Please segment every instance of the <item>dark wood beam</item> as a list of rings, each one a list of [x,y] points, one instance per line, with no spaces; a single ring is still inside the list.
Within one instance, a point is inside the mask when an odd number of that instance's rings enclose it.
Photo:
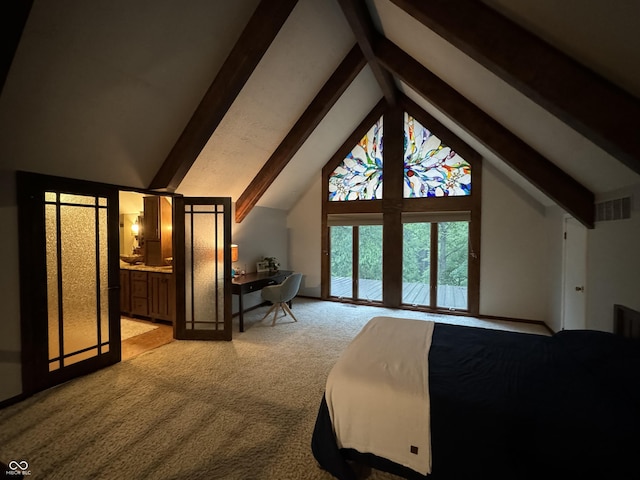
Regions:
[[[174,146],[148,188],[174,191],[182,181],[204,147],[276,36],[298,1],[296,0],[261,0],[238,40]]]
[[[640,173],[640,100],[631,94],[616,86],[479,1],[473,0],[390,0],[395,4],[442,37],[619,160],[636,173]]]
[[[384,307],[397,308],[402,304],[402,282],[397,280],[402,278],[403,267],[402,262],[403,227],[402,222],[404,178],[404,112],[398,104],[387,110],[384,115],[383,164],[382,206],[383,210],[383,249],[382,256],[383,270],[382,274],[383,292],[382,299]]]
[[[364,0],[338,0],[345,16],[368,63],[382,91],[385,98],[390,105],[396,105],[397,88],[392,76],[385,69],[380,66],[375,57],[372,44],[376,35],[376,31],[368,9]]]
[[[240,223],[249,213],[269,187],[330,110],[366,64],[366,60],[357,44],[347,55],[335,71],[323,86],[314,99],[265,164],[241,195],[236,202],[235,213],[236,222]]]
[[[33,4],[33,0],[6,0],[2,2],[0,27],[3,34],[3,40],[0,44],[0,94],[2,91],[7,77],[27,20]]]
[[[594,228],[594,195],[585,187],[521,140],[507,129],[444,82],[390,41],[380,36],[375,43],[375,53],[381,64],[455,122],[469,134],[522,175],[587,227]]]

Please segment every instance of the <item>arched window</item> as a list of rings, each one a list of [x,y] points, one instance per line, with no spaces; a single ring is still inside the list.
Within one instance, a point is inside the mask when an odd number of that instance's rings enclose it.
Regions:
[[[380,116],[372,112],[351,137],[356,137],[351,145],[345,144],[323,169],[323,266],[322,297],[328,299],[439,311],[459,311],[477,315],[479,307],[479,272],[481,159],[479,155],[411,101],[403,98],[404,109],[390,109]]]

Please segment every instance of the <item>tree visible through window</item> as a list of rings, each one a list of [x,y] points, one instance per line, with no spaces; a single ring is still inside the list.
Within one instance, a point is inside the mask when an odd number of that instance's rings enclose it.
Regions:
[[[334,157],[323,170],[326,191],[323,209],[327,223],[325,242],[328,261],[323,268],[323,296],[362,301],[380,302],[395,307],[406,305],[438,310],[453,309],[478,313],[479,264],[469,259],[478,259],[480,225],[470,228],[472,218],[479,218],[481,184],[474,185],[472,197],[472,177],[481,178],[481,160],[478,154],[458,140],[433,118],[412,104],[410,109],[422,120],[427,119],[424,125],[406,112],[393,109],[386,113],[372,126],[345,158]],[[400,138],[383,139],[383,119],[386,125],[386,132],[403,132]],[[455,145],[456,151],[426,126],[432,121],[440,135]],[[371,224],[371,217],[379,216],[378,224]],[[456,150],[462,151],[469,162]],[[394,182],[386,187],[384,182]]]

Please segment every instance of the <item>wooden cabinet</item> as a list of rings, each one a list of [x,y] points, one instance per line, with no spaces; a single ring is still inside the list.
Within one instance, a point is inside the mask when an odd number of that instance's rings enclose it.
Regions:
[[[127,270],[120,270],[120,308],[121,312],[129,314],[131,310],[131,301],[130,278],[130,272]]]
[[[131,300],[131,314],[135,315],[148,316],[149,311],[148,306],[148,289],[147,272],[139,271],[130,271],[130,278]]]
[[[147,196],[143,198],[144,204],[144,232],[145,264],[152,266],[160,266],[165,264],[164,259],[172,256],[172,208],[167,198],[162,196]]]
[[[121,269],[120,274],[121,291],[120,296],[121,313],[158,320],[168,321],[173,323],[175,318],[175,287],[172,272],[157,272]]]
[[[173,322],[175,315],[175,290],[173,284],[173,275],[168,273],[162,273],[148,272],[148,292],[149,316],[153,319],[167,320]]]

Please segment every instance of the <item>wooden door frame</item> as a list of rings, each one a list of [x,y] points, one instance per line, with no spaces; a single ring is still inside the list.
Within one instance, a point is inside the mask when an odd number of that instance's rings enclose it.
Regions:
[[[176,311],[174,327],[174,338],[184,340],[232,340],[232,320],[231,309],[232,305],[231,280],[231,197],[190,197],[176,196],[173,203],[173,221],[174,273],[176,282]],[[186,282],[185,255],[185,208],[186,204],[206,204],[210,205],[219,204],[223,205],[224,211],[223,223],[224,235],[224,252],[223,256],[224,272],[223,296],[224,300],[224,325],[223,330],[212,331],[200,330],[186,331]]]
[[[16,176],[18,211],[21,327],[21,357],[23,395],[30,395],[39,391],[118,362],[121,358],[119,288],[119,216],[118,187],[100,183],[18,171]],[[63,191],[73,194],[82,194],[107,197],[107,241],[110,246],[107,257],[109,321],[109,352],[65,367],[59,371],[49,372],[48,363],[48,320],[47,297],[46,242],[44,199],[40,194],[47,190]]]

